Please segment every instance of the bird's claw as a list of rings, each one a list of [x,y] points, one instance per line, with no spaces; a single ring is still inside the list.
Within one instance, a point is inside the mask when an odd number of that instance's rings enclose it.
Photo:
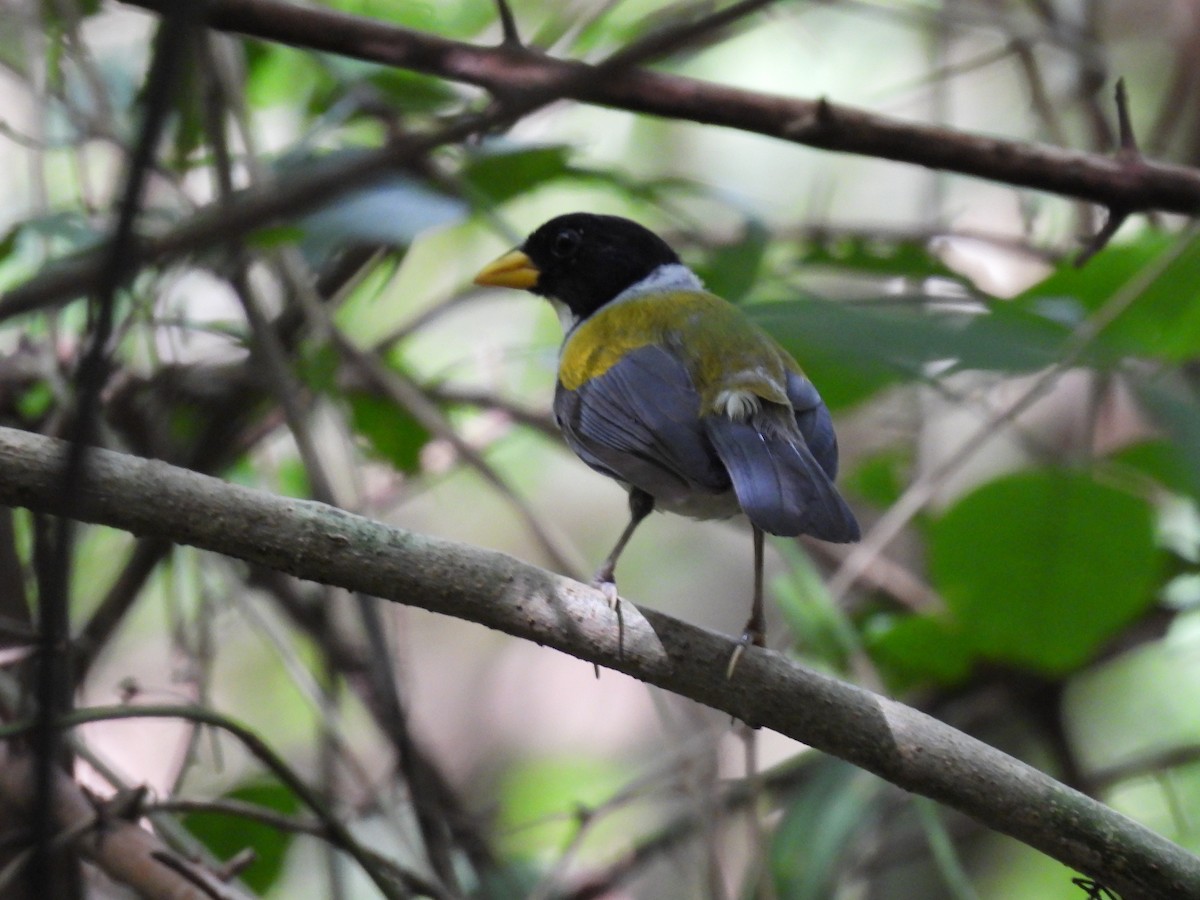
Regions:
[[[615,581],[610,578],[603,578],[598,576],[592,583],[594,587],[601,591],[604,595],[610,609],[615,611],[620,601]]]
[[[735,649],[731,656],[727,665],[726,676],[726,680],[732,680],[736,668],[745,650],[746,645],[744,642],[740,642]]]
[[[755,629],[748,625],[741,637],[737,646],[732,653],[726,668],[726,679],[731,681],[737,666],[745,652],[746,648],[752,644],[761,648],[765,647],[765,636],[761,630]]]

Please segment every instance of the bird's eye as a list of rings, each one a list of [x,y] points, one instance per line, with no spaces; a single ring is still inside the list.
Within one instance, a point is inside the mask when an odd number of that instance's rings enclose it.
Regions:
[[[555,235],[551,251],[554,256],[560,259],[565,259],[574,255],[583,239],[579,231],[572,229],[564,229]]]

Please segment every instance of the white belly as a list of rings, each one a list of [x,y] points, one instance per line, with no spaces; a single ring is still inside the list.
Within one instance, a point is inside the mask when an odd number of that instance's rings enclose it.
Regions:
[[[655,508],[691,518],[703,520],[728,518],[741,512],[735,493],[731,490],[721,494],[712,494],[695,491],[682,496],[666,496],[660,495],[655,497]]]

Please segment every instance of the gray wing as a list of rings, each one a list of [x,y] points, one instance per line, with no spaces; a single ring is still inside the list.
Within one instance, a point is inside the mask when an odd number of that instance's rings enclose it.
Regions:
[[[666,503],[696,491],[718,494],[729,490],[730,480],[706,436],[698,416],[700,399],[684,366],[667,351],[649,345],[632,351],[607,371],[570,392],[559,384],[554,401],[555,413],[567,443],[593,469],[637,487]]]
[[[795,411],[797,424],[812,454],[831,481],[836,479],[838,468],[838,445],[830,413],[812,382],[801,374],[788,373],[787,395]]]
[[[833,484],[837,469],[837,444],[830,416],[814,386],[801,375],[789,375],[788,395],[794,409],[769,403],[746,421],[737,421],[721,414],[704,417],[705,430],[730,476],[740,506],[754,524],[770,533],[784,535],[808,534],[826,541],[843,543],[857,541],[861,535],[857,520]]]
[[[828,541],[847,542],[859,539],[858,522],[831,482],[837,471],[837,444],[828,410],[809,381],[798,375],[788,377],[788,395],[795,412],[785,406],[766,404],[761,414],[741,423],[719,414],[700,416],[700,399],[684,366],[668,352],[656,347],[644,347],[628,353],[619,363],[573,392],[558,386],[553,408],[568,445],[593,469],[643,490],[668,505],[679,504],[694,492],[721,494],[733,487],[740,507],[755,525],[770,533],[784,535],[809,534]]]

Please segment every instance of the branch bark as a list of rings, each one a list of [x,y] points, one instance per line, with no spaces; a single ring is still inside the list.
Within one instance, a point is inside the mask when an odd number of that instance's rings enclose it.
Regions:
[[[994,829],[1010,835],[1119,891],[1125,899],[1200,896],[1200,859],[1122,815],[1001,752],[900,703],[806,669],[773,652],[749,648],[731,681],[723,670],[736,642],[649,610],[622,603],[623,643],[618,641],[618,619],[598,591],[499,553],[409,532],[313,502],[273,496],[154,461],[96,449],[89,454],[86,487],[72,509],[85,520],[211,550],[295,575],[470,620],[622,672],[837,755],[902,787],[955,807]],[[0,427],[0,503],[62,514],[59,485],[68,448],[61,441]]]
[[[176,900],[238,900],[247,896],[232,886],[223,884],[199,866],[181,858],[170,850],[153,834],[135,823],[103,814],[78,785],[61,772],[55,775],[52,808],[56,827],[73,835],[72,845],[114,880],[132,888],[142,897]],[[0,745],[0,805],[18,820],[28,821],[34,805],[34,766],[31,757]]]
[[[822,149],[888,159],[1087,200],[1111,208],[1169,211],[1191,215],[1200,210],[1200,170],[1142,160],[1135,165],[1105,156],[913,123],[822,100],[807,100],[738,89],[644,69],[622,69],[582,78],[593,66],[557,59],[532,49],[512,46],[481,47],[345,13],[269,0],[215,0],[209,4],[208,26],[251,37],[402,68],[481,87],[502,99],[564,85],[564,97],[623,110],[738,129]],[[167,0],[123,0],[129,4],[160,12],[168,6]]]

